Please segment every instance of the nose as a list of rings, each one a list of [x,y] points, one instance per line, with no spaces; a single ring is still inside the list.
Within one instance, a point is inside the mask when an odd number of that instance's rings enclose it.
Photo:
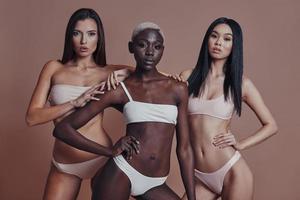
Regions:
[[[154,51],[152,46],[151,45],[147,47],[145,55],[146,54],[148,56],[153,56],[154,55]]]
[[[81,38],[80,44],[81,43],[82,44],[86,44],[87,43],[87,39],[84,33]]]
[[[217,39],[215,42],[216,45],[221,46],[221,38],[220,37],[218,38]]]

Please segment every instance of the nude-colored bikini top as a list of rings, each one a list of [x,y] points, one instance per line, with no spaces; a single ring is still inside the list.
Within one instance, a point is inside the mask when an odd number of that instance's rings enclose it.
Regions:
[[[226,120],[231,119],[234,108],[234,105],[230,99],[229,97],[227,101],[225,101],[225,100],[224,94],[216,98],[209,100],[205,100],[200,97],[193,97],[193,93],[189,98],[188,107],[188,111],[189,115],[199,114],[206,115]]]
[[[80,86],[64,84],[56,84],[52,86],[49,96],[49,101],[53,104],[55,105],[62,104],[71,100],[73,100],[77,98],[86,91],[92,87],[88,86]]]
[[[177,106],[174,105],[164,104],[145,103],[145,102],[134,101],[128,91],[124,83],[120,82],[121,85],[129,100],[124,106],[123,110],[123,114],[126,122],[126,124],[141,122],[161,122],[165,123],[176,124],[177,120],[177,115],[178,113]]]

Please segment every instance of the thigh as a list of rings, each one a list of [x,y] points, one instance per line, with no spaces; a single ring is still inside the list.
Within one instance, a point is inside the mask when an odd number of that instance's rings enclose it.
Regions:
[[[222,200],[237,200],[241,199],[246,200],[252,200],[253,198],[253,176],[247,164],[243,158],[241,158],[230,170],[226,175],[224,180],[224,184],[222,192]]]
[[[105,165],[101,172],[97,173],[93,181],[93,186],[92,191],[93,189],[92,199],[95,200],[128,200],[130,195],[130,190],[131,186],[130,181],[127,176],[122,172],[114,162],[111,158]]]
[[[208,187],[197,178],[195,176],[195,187],[196,199],[199,200],[217,200],[219,195],[217,195],[211,191],[211,190],[207,188]],[[182,200],[186,200],[188,199],[185,193],[184,196],[183,195]]]
[[[46,185],[43,197],[44,200],[75,200],[78,195],[80,188],[81,183],[81,179],[79,177],[58,171],[55,166],[51,163],[51,168],[49,173],[48,176]]]
[[[170,188],[168,187],[166,183],[163,183],[165,184],[153,188],[149,190],[144,194],[140,196],[136,197],[134,197],[138,200],[159,200],[178,200],[180,199],[178,195]]]

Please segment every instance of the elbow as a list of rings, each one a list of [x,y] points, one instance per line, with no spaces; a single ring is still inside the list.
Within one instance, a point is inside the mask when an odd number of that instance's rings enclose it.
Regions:
[[[31,127],[37,125],[38,123],[31,114],[26,114],[25,121],[28,127]]]
[[[276,122],[273,122],[271,125],[271,129],[272,135],[274,135],[278,133],[278,129],[279,130],[277,125]]]
[[[65,136],[65,131],[63,131],[64,125],[59,123],[59,124],[56,125],[53,131],[53,136],[58,139],[63,140],[64,140]]]

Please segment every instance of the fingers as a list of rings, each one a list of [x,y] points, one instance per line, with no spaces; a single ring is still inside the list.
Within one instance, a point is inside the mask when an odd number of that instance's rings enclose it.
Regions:
[[[126,136],[122,138],[121,139],[121,152],[125,151],[125,155],[126,159],[130,160],[130,158],[131,160],[134,153],[137,154],[139,153],[139,143],[135,137],[131,136]]]
[[[99,101],[100,99],[101,98],[97,98],[92,96],[90,99],[90,100],[94,100]]]
[[[224,148],[230,146],[232,146],[236,144],[236,141],[234,135],[231,133],[224,133],[220,134],[214,137],[213,142],[212,144],[217,147],[220,148]]]
[[[116,73],[114,72],[112,72],[109,77],[111,79],[109,80],[112,88],[115,89],[116,89],[117,82],[116,84],[117,80],[116,79]]]
[[[131,140],[130,145],[131,145],[133,149],[136,154],[139,154],[139,147],[140,149],[139,143],[137,139],[131,136]]]
[[[113,76],[117,87],[119,85],[119,81],[117,77],[117,73],[115,72],[114,71]]]
[[[106,83],[106,88],[109,92],[111,88],[110,80],[110,76],[111,76],[110,74],[107,78]]]

